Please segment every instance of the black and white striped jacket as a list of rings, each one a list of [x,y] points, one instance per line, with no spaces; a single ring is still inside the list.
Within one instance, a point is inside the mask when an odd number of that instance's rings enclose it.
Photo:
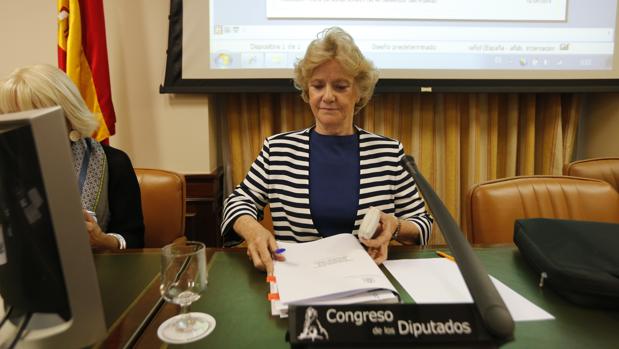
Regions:
[[[311,128],[303,130],[278,134],[267,138],[260,153],[243,181],[235,189],[225,201],[221,229],[226,247],[242,242],[240,237],[232,230],[233,223],[239,216],[247,214],[256,218],[266,205],[270,206],[276,239],[289,241],[304,242],[321,238],[311,219],[309,196],[309,136]],[[416,223],[421,230],[420,239],[422,245],[429,241],[433,219],[427,211],[413,179],[404,169],[401,164],[404,153],[402,145],[397,141],[358,128],[360,147],[360,189],[359,204],[353,232],[355,236],[368,207],[373,206],[384,212]]]

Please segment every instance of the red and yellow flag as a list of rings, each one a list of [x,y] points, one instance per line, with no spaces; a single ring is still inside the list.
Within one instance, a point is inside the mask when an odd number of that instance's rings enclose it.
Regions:
[[[100,126],[94,137],[99,141],[105,140],[115,133],[115,114],[111,96],[106,40],[105,25],[102,0],[58,0],[58,67],[66,72],[79,89],[87,105],[100,122]]]

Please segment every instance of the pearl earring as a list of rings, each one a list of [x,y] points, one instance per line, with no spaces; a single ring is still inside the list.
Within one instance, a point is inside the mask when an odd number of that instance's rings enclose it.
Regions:
[[[70,141],[75,142],[79,141],[81,138],[81,134],[79,131],[75,130],[71,130],[69,133],[69,137]]]

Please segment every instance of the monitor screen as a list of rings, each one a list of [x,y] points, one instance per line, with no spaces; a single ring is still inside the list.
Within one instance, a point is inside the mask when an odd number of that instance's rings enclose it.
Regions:
[[[0,129],[0,241],[3,246],[0,250],[0,292],[6,306],[14,307],[13,318],[18,318],[27,313],[57,313],[65,320],[69,320],[71,316],[55,237],[52,228],[50,213],[47,206],[47,198],[42,180],[41,170],[38,163],[31,126],[29,124]]]
[[[83,347],[91,345],[104,337],[106,332],[103,309],[94,261],[82,212],[64,115],[60,107],[55,107],[18,113],[0,114],[0,305],[0,319],[9,312],[11,321],[6,321],[0,329],[0,347],[17,335],[21,323],[25,323],[26,334],[19,343],[17,347]]]
[[[171,9],[168,61],[167,69],[174,71],[180,67],[181,77],[187,84],[214,84],[227,79],[256,80],[291,79],[293,64],[303,55],[308,44],[323,29],[338,25],[351,34],[362,51],[379,68],[381,80],[416,81],[460,80],[465,85],[481,80],[502,80],[506,86],[513,80],[548,80],[561,87],[568,80],[598,80],[619,79],[619,55],[617,51],[617,0],[513,0],[290,0],[183,0],[180,9]],[[171,0],[172,6],[182,1]],[[175,82],[166,78],[166,84]]]

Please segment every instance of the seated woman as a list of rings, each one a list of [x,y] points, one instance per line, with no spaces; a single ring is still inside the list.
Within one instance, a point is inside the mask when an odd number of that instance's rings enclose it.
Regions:
[[[274,253],[277,247],[275,239],[297,242],[305,242],[340,233],[357,234],[362,220],[371,205],[380,210],[380,224],[372,239],[361,241],[377,263],[382,263],[387,257],[389,243],[392,238],[404,243],[426,244],[431,232],[432,220],[412,178],[401,164],[404,154],[402,145],[397,141],[365,131],[353,124],[353,116],[365,106],[371,97],[379,75],[372,63],[365,58],[349,34],[336,27],[328,29],[317,39],[310,43],[305,55],[295,66],[294,75],[295,86],[301,91],[301,96],[309,105],[315,120],[315,125],[304,130],[283,133],[267,138],[260,153],[243,181],[225,201],[222,231],[225,244],[230,245],[246,239],[248,255],[256,267],[271,272]],[[275,236],[256,221],[258,214],[269,203],[272,214]]]
[[[139,185],[129,157],[123,151],[99,143],[89,136],[98,128],[98,123],[94,116],[88,109],[77,88],[65,73],[51,65],[35,65],[15,70],[5,81],[0,84],[0,114],[56,106],[61,106],[65,114],[74,164],[74,168],[78,183],[84,215],[92,249],[106,250],[144,247],[144,228]]]

